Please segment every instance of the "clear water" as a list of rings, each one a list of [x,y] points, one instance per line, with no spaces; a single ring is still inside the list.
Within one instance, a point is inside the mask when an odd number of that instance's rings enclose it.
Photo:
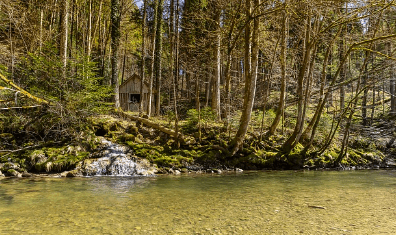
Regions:
[[[7,179],[0,180],[0,234],[227,234],[396,234],[396,171],[313,172],[302,172],[284,171],[282,172],[250,172],[239,174],[198,176],[192,173],[188,176],[144,178],[101,177],[83,178],[53,178]],[[324,207],[325,209],[314,208],[309,206]]]

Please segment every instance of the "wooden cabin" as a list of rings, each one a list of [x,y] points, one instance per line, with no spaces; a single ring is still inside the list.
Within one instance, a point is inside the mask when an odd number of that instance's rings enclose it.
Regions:
[[[143,86],[143,97],[140,97],[140,87],[141,79],[139,75],[135,74],[133,74],[120,85],[119,90],[120,102],[121,108],[125,111],[131,111],[135,112],[139,111],[139,105],[140,99],[143,99],[143,106],[145,112],[147,109],[148,100],[149,84],[145,82]],[[152,110],[154,110],[154,97],[152,100]],[[153,94],[154,96],[154,92],[153,90]]]

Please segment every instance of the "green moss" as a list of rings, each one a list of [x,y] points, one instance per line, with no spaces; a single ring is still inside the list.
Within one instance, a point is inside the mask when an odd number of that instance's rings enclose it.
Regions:
[[[7,172],[9,175],[13,175],[17,174],[17,171],[13,169],[8,169]]]
[[[136,139],[136,137],[132,134],[127,134],[126,133],[122,134],[122,135],[118,137],[118,141],[122,143],[130,142],[134,142]]]
[[[130,134],[136,135],[140,132],[138,131],[139,129],[135,126],[131,125],[126,128],[126,132]]]
[[[51,172],[49,171],[59,172],[71,169],[79,162],[83,160],[89,156],[89,152],[83,152],[85,151],[80,152],[68,153],[67,151],[67,147],[61,147],[57,148],[43,148],[41,151],[43,152],[35,152],[39,154],[45,153],[46,160],[38,163],[35,163],[33,167],[36,171],[41,172]]]
[[[305,161],[304,165],[310,166],[311,167],[315,165],[315,163],[313,159],[308,159],[310,160]]]
[[[165,146],[158,146],[142,143],[138,143],[131,141],[127,141],[126,143],[133,151],[138,157],[145,158],[151,162],[161,167],[182,167],[184,163],[193,163],[193,156],[198,153],[192,149],[192,151],[184,150],[173,150]]]

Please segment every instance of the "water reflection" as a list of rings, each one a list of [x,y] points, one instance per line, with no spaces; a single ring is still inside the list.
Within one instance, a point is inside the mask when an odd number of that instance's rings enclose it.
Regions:
[[[94,192],[100,193],[106,191],[111,191],[115,193],[123,193],[128,192],[147,187],[151,182],[157,179],[153,177],[149,178],[145,177],[102,177],[98,176],[100,177],[96,177],[85,179],[83,184],[84,188],[90,188]]]

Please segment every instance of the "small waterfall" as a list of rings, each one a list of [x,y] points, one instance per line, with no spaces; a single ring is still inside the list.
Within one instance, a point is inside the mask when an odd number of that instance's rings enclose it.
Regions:
[[[78,167],[81,174],[87,176],[150,176],[155,175],[156,169],[145,159],[139,160],[132,156],[129,149],[125,147],[111,142],[103,138],[102,143],[104,147],[104,151],[100,152],[102,157],[95,159],[88,159],[84,161],[80,167]]]

